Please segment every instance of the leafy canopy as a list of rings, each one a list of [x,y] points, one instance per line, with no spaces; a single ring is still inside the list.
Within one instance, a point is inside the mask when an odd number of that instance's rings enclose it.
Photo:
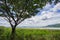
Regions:
[[[38,11],[37,8],[41,8],[48,2],[50,2],[51,4],[52,0],[3,0],[2,3],[2,5],[0,7],[4,12],[3,13],[4,17],[6,17],[11,25],[13,25],[14,22],[15,24],[14,23],[15,27],[17,25],[23,21],[24,19],[29,18],[32,16],[35,16],[36,15]],[[56,2],[60,0],[58,0],[54,3],[58,3]],[[11,21],[12,20],[14,21]]]
[[[25,17],[27,18],[27,15],[29,17],[35,15],[37,15],[35,14],[39,11],[35,9],[40,8],[41,8],[46,4],[47,0],[43,1],[45,0],[5,0],[4,2],[6,3],[2,5],[2,9],[6,11],[4,12],[8,11],[9,13],[11,8],[11,11],[14,11],[16,15],[14,16],[18,16],[22,18]],[[7,5],[6,6],[6,4],[7,4]]]

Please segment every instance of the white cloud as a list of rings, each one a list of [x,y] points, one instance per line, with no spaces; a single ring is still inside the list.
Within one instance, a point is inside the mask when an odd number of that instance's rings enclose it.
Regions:
[[[58,3],[54,6],[53,11],[55,11],[60,10],[60,3]]]
[[[51,8],[51,4],[47,3],[46,6],[43,7],[43,10],[49,10]]]
[[[47,26],[48,25],[60,23],[60,14],[55,14],[50,18],[48,18],[50,16],[46,16],[47,18],[48,19],[44,20],[42,19],[46,19],[41,16],[36,16],[29,19],[27,19],[20,24],[21,26],[25,25],[23,26]]]

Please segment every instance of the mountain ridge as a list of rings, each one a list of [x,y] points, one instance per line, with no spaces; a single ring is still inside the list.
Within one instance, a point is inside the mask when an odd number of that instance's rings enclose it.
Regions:
[[[45,27],[60,27],[60,24],[52,24],[54,25],[49,25]]]

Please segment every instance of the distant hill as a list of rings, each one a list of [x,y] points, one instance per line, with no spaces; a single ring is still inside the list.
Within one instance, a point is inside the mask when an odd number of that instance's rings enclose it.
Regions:
[[[54,25],[49,25],[45,27],[60,27],[60,24],[52,24]]]

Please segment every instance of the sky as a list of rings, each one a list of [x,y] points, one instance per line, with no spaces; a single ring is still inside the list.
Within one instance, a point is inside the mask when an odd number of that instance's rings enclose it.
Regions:
[[[46,6],[45,5],[41,11],[40,9],[40,13],[39,11],[37,15],[32,17],[33,18],[29,18],[23,21],[20,25],[23,26],[23,25],[26,26],[44,26],[56,24],[60,24],[60,1],[59,4],[58,2],[55,6],[53,2],[52,4],[47,3]]]
[[[39,26],[40,27],[50,25],[56,24],[60,24],[60,2],[55,5],[54,6],[54,1],[52,1],[52,4],[47,3],[43,8],[42,10],[38,10],[41,12],[37,12],[39,13],[35,16],[31,16],[33,17],[26,19],[21,23],[17,26],[19,27],[20,26],[29,26],[38,27]],[[8,22],[4,20],[1,19],[4,19],[0,17],[0,26],[8,26],[6,25],[10,26]]]

